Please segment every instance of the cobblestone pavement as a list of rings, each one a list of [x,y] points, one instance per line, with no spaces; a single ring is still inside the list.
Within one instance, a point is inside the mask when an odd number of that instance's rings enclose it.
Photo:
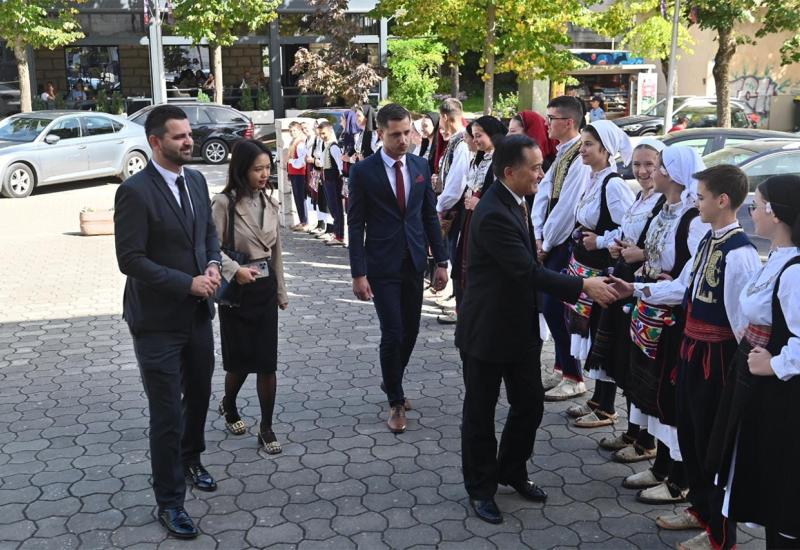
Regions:
[[[379,334],[372,304],[358,303],[351,294],[345,250],[326,247],[306,236],[286,235],[284,249],[291,308],[280,315],[279,383],[275,430],[285,449],[273,458],[258,454],[255,432],[259,409],[252,381],[246,384],[239,404],[250,427],[247,436],[230,436],[214,410],[222,394],[222,371],[218,358],[204,461],[220,485],[215,493],[189,492],[186,506],[204,534],[190,544],[167,538],[154,519],[154,502],[149,477],[146,406],[128,332],[119,315],[123,280],[115,265],[112,237],[75,237],[80,206],[110,206],[116,185],[73,186],[17,201],[0,200],[0,244],[5,262],[0,299],[0,548],[267,548],[330,549],[431,548],[668,548],[694,534],[659,532],[652,519],[671,508],[640,505],[620,484],[624,476],[644,467],[613,464],[595,442],[611,430],[580,431],[569,426],[563,412],[568,404],[547,404],[532,463],[532,478],[549,492],[547,505],[532,504],[502,488],[497,500],[507,520],[497,527],[477,520],[469,513],[460,473],[459,428],[462,386],[457,354],[452,345],[452,328],[436,324],[437,307],[426,302],[419,341],[409,367],[406,388],[414,406],[405,435],[391,435],[385,428],[385,402],[378,387],[377,346]],[[763,548],[762,530],[740,530],[741,549]],[[496,416],[502,423],[508,410],[503,401]],[[543,362],[553,361],[549,345]]]

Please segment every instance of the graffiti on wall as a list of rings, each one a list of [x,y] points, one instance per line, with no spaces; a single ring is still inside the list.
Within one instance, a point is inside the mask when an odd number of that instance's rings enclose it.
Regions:
[[[752,115],[765,121],[769,116],[771,98],[781,93],[787,93],[792,84],[790,79],[777,80],[771,76],[773,72],[771,67],[767,67],[760,71],[756,70],[750,70],[745,66],[730,82],[730,97],[740,99],[747,105],[748,115]]]

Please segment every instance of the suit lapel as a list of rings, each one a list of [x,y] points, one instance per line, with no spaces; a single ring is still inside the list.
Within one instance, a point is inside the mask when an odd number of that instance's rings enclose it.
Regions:
[[[151,164],[149,168],[154,185],[158,191],[163,197],[166,203],[169,205],[178,221],[183,229],[188,239],[193,243],[193,236],[187,224],[182,211],[174,195],[173,195],[166,182],[156,168]]]
[[[509,209],[511,214],[517,222],[519,227],[522,229],[525,241],[528,247],[532,249],[532,245],[527,220],[524,219],[524,215],[522,211],[521,205],[517,203],[515,198],[505,186],[501,182],[497,181],[495,184],[503,201]]]

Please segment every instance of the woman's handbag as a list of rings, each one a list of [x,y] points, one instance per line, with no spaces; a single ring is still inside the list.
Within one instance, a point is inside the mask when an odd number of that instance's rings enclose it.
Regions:
[[[241,265],[249,263],[249,258],[247,254],[235,250],[234,226],[235,214],[235,199],[233,195],[225,195],[228,197],[229,207],[227,221],[227,229],[224,241],[221,247],[221,251],[231,259]],[[220,287],[216,292],[215,299],[220,306],[237,307],[241,306],[241,286],[237,283],[234,275],[229,282],[222,276]]]

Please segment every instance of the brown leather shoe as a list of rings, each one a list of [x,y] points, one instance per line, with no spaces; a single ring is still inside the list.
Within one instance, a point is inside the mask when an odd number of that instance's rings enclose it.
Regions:
[[[396,433],[403,433],[406,429],[406,421],[405,410],[402,404],[391,407],[387,424],[391,432]]]
[[[412,410],[412,405],[410,401],[406,398],[404,403],[404,407],[405,411],[409,411]],[[382,392],[386,393],[386,390],[384,382],[380,382],[380,388]]]

